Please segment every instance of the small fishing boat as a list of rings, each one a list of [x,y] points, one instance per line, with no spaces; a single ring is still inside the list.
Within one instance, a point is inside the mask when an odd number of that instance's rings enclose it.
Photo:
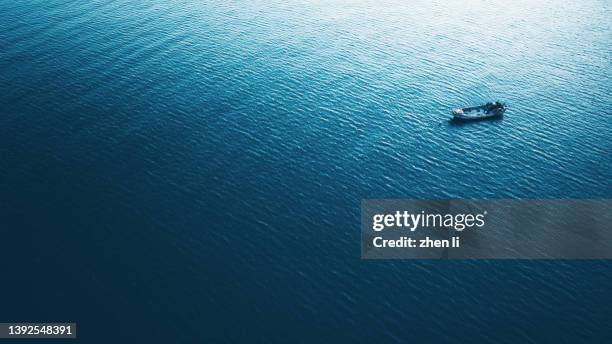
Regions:
[[[460,108],[456,108],[452,110],[452,114],[454,118],[458,119],[467,120],[473,120],[489,118],[500,116],[504,113],[507,108],[505,104],[498,101],[493,103],[489,102],[483,105],[470,107]]]

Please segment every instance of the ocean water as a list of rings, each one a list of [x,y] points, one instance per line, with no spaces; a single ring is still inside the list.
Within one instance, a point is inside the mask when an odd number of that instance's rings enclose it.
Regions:
[[[602,261],[361,261],[359,207],[363,198],[610,198],[612,194],[612,38],[611,1],[288,1],[0,0],[0,296],[0,321],[77,321],[79,342],[305,342],[399,343],[414,342],[490,342],[503,343],[612,341],[612,263]],[[448,121],[450,108],[501,99],[511,106],[503,119],[460,125]]]

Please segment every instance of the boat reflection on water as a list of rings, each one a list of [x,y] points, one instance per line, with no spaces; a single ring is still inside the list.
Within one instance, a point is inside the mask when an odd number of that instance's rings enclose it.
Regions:
[[[499,122],[503,121],[504,116],[502,115],[498,115],[500,116],[491,117],[487,117],[475,119],[466,120],[459,118],[454,117],[449,119],[447,121],[450,126],[461,126],[479,123],[486,122]]]

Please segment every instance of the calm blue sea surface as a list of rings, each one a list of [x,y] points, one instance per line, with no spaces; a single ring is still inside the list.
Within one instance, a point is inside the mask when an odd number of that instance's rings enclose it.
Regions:
[[[431,342],[468,343],[480,340],[501,343],[612,341],[612,263],[601,261],[361,261],[360,256],[360,201],[365,198],[612,198],[612,3],[608,1],[288,1],[0,0],[0,321],[77,321],[79,342],[181,342],[384,343]],[[500,99],[511,105],[504,119],[460,125],[448,122],[450,108]]]

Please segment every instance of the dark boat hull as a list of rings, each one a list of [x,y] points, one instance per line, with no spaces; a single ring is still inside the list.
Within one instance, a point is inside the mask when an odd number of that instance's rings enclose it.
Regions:
[[[502,116],[506,109],[505,106],[491,110],[487,110],[486,105],[480,105],[482,106],[468,107],[460,109],[454,109],[451,113],[455,119],[466,120],[477,120],[497,117]]]

